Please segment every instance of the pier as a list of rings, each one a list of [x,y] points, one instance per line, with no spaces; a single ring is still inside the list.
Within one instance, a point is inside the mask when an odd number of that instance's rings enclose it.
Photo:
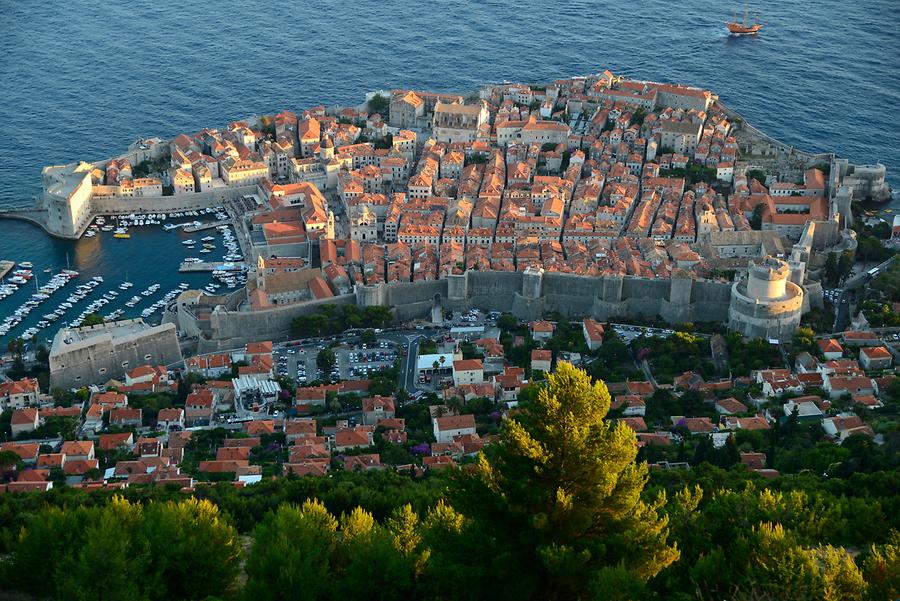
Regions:
[[[11,271],[15,264],[15,262],[7,260],[0,260],[0,281]]]
[[[229,220],[216,220],[218,221],[202,223],[199,225],[192,225],[186,226],[182,228],[184,232],[189,233],[193,233],[215,228],[224,225],[232,225]]]
[[[238,272],[244,269],[245,265],[244,261],[234,262],[213,261],[215,262],[184,262],[180,264],[179,271],[183,273],[200,272],[210,272],[220,270]]]

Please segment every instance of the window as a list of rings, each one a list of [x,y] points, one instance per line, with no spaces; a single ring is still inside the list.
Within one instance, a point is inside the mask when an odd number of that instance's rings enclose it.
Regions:
[[[101,374],[105,374],[107,370],[105,369],[107,368],[99,368],[98,373]]]
[[[149,354],[147,354],[144,356],[144,360],[148,360],[148,361],[153,357]]]

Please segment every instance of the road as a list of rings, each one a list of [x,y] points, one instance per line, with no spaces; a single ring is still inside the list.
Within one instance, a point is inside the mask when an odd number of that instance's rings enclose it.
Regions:
[[[842,332],[847,328],[851,320],[850,307],[855,295],[855,289],[866,286],[874,276],[868,275],[874,268],[878,273],[882,273],[887,270],[896,259],[896,255],[874,267],[851,278],[845,283],[842,291],[837,303],[835,320],[832,332]]]

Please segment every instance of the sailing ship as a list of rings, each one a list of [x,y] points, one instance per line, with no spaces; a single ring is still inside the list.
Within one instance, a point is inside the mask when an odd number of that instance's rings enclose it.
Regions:
[[[732,21],[726,23],[726,26],[731,34],[736,35],[756,35],[765,23],[763,22],[758,22],[750,23],[748,19],[749,15],[747,8],[745,6],[744,14],[742,22],[738,22],[736,12],[733,16]]]

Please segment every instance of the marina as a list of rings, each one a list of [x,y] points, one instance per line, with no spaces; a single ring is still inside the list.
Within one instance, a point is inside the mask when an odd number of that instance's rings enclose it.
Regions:
[[[96,216],[78,241],[63,241],[41,237],[38,244],[24,244],[3,252],[24,261],[3,261],[0,267],[0,345],[15,337],[49,344],[59,327],[83,325],[89,315],[94,314],[106,320],[141,317],[150,322],[158,322],[166,309],[182,291],[192,288],[212,292],[222,288],[234,289],[246,281],[242,263],[235,264],[234,259],[243,260],[231,226],[226,220],[217,220],[202,239],[195,242],[199,252],[208,251],[203,256],[219,256],[208,269],[192,269],[181,275],[175,266],[183,262],[186,246],[181,244],[184,226],[201,224],[197,218],[206,215],[225,215],[220,208],[167,214]],[[33,240],[33,227],[26,223],[6,222],[4,226],[12,240]],[[73,266],[68,270],[58,268],[70,261]],[[68,294],[65,298],[60,295],[64,285]],[[230,263],[236,266],[226,271],[222,269]]]

